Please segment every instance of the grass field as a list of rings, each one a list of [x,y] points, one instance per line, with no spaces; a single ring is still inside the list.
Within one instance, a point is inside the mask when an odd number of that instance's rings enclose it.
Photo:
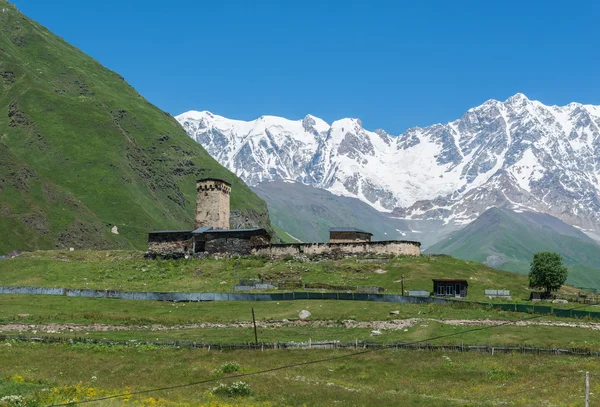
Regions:
[[[405,290],[432,290],[431,278],[465,278],[469,284],[468,301],[490,301],[484,294],[485,289],[509,289],[514,301],[522,302],[529,298],[527,277],[491,268],[476,262],[459,260],[449,257],[401,257],[378,263],[361,263],[353,259],[311,262],[289,261],[274,261],[263,258],[223,259],[155,260],[144,260],[141,252],[113,251],[43,251],[24,254],[16,258],[0,262],[0,285],[67,287],[66,288],[117,289],[128,291],[176,291],[229,292],[233,291],[234,280],[260,278],[269,280],[359,286],[380,286],[390,293],[401,293],[401,276],[405,275]],[[564,286],[563,290],[573,293],[577,290]]]
[[[208,384],[134,396],[128,403],[146,405],[176,403],[195,405],[211,405],[300,406],[362,406],[375,404],[389,406],[427,405],[432,406],[531,405],[533,404],[583,406],[583,372],[590,371],[592,379],[592,404],[600,390],[600,366],[595,359],[561,357],[536,358],[531,356],[462,354],[436,352],[382,351],[272,372],[240,379],[250,386],[252,394],[246,397],[232,398],[211,395],[210,390],[219,382],[228,382],[219,370],[226,362],[238,362],[241,373],[250,373],[279,366],[347,355],[348,351],[302,351],[210,352],[198,350],[108,347],[91,345],[53,345],[5,343],[0,356],[0,392],[0,398],[5,388],[22,386],[21,392],[35,399],[35,391],[41,387],[56,388],[50,395],[61,402],[70,387],[72,397],[82,400],[91,396],[171,386],[209,379],[217,380]],[[108,401],[96,405],[127,405],[120,398],[116,403]]]
[[[30,323],[67,322],[72,323],[139,324],[156,324],[173,325],[178,324],[244,322],[251,321],[251,308],[254,308],[257,320],[261,321],[297,319],[300,311],[304,309],[311,311],[311,320],[333,320],[380,321],[418,317],[446,319],[466,318],[471,319],[500,319],[509,320],[522,318],[528,316],[523,314],[462,305],[450,306],[431,304],[400,304],[373,302],[304,300],[272,302],[250,302],[244,301],[222,302],[200,302],[180,303],[149,301],[102,299],[54,296],[0,295],[0,323],[17,322]],[[390,311],[399,311],[399,315],[390,315]],[[558,320],[550,316],[545,318]]]
[[[448,406],[515,405],[583,405],[582,372],[590,370],[595,393],[600,391],[600,364],[597,358],[577,357],[386,350],[243,378],[252,394],[233,398],[221,393],[233,391],[219,367],[228,362],[239,362],[243,374],[283,365],[348,355],[348,350],[209,351],[135,344],[142,340],[185,340],[208,343],[249,343],[255,339],[250,323],[254,307],[260,342],[352,341],[456,343],[600,349],[600,336],[590,323],[578,326],[506,326],[489,328],[455,325],[464,321],[515,321],[531,317],[527,314],[506,312],[460,303],[450,306],[431,304],[403,304],[351,301],[304,301],[179,303],[52,296],[0,295],[0,331],[13,335],[76,337],[133,341],[129,346],[84,343],[62,344],[29,343],[11,340],[0,341],[0,407],[41,406],[210,379],[215,381],[204,385],[107,400],[93,405],[118,406],[122,405],[231,407],[238,406],[362,406],[372,404],[406,406]],[[140,252],[51,251],[27,253],[13,259],[0,261],[0,284],[151,291],[231,291],[235,278],[254,278],[349,285],[373,285],[385,287],[386,292],[400,292],[399,276],[404,275],[407,289],[430,289],[432,278],[466,278],[469,282],[469,300],[485,300],[483,289],[509,289],[518,303],[528,297],[526,277],[447,257],[400,258],[374,263],[361,263],[353,259],[315,262],[275,261],[261,258],[175,261],[145,261]],[[539,315],[535,322],[588,323],[582,320]],[[309,310],[312,314],[305,323],[297,318],[300,310]],[[382,334],[372,338],[371,330],[378,329]],[[211,391],[221,383],[226,387]]]

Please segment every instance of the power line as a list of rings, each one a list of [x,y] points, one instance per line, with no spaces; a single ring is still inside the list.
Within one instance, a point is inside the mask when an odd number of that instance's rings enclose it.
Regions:
[[[228,379],[234,379],[252,376],[303,366],[333,361],[375,352],[392,349],[385,347],[384,348],[368,349],[354,353],[309,361],[291,364],[249,373],[238,374],[220,378],[215,378],[178,385],[169,386],[120,394],[81,401],[71,402],[60,404],[53,404],[46,407],[61,407],[107,400],[117,398],[162,391],[200,385]],[[403,344],[404,345],[412,345],[446,338],[484,330],[491,329],[539,318],[547,316],[544,314],[534,316],[512,321],[506,321],[502,323],[469,329],[457,332],[441,335]],[[567,311],[571,311],[590,306],[588,304],[581,306],[568,309]]]

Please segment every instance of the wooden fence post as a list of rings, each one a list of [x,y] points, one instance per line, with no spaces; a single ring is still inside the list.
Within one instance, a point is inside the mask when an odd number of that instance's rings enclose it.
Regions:
[[[589,372],[586,371],[585,378],[585,407],[589,407]]]

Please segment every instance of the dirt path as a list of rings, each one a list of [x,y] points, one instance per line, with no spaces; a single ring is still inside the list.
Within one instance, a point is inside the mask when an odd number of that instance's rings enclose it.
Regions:
[[[458,326],[486,326],[507,323],[517,326],[545,326],[579,328],[594,330],[600,330],[600,323],[584,322],[540,321],[529,321],[483,320],[447,320],[420,318],[408,318],[410,319],[383,321],[371,321],[361,322],[350,320],[340,322],[331,320],[317,321],[289,320],[257,322],[257,326],[267,328],[296,327],[300,326],[321,327],[331,327],[358,328],[384,330],[397,330],[410,328],[419,324],[423,325],[432,322]],[[251,328],[252,324],[248,322],[238,322],[236,323],[207,323],[176,325],[124,325],[90,324],[85,325],[77,324],[19,324],[15,323],[0,325],[0,333],[13,332],[55,333],[66,332],[114,331],[157,331],[197,329],[232,328]]]

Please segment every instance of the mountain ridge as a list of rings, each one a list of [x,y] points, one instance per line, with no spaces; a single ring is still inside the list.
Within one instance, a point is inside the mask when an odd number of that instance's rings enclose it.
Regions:
[[[564,106],[547,106],[518,93],[502,102],[491,99],[469,110],[460,118],[445,124],[411,128],[398,136],[392,136],[382,130],[373,132],[363,129],[359,119],[341,119],[329,124],[311,115],[295,121],[273,116],[263,116],[253,121],[235,121],[206,112],[185,113],[176,117],[192,138],[202,145],[221,163],[239,175],[251,185],[275,179],[287,179],[327,190],[337,195],[355,197],[382,211],[393,212],[396,217],[411,219],[432,219],[466,225],[490,207],[501,206],[550,214],[579,227],[592,235],[599,229],[600,219],[600,107],[572,102]]]

